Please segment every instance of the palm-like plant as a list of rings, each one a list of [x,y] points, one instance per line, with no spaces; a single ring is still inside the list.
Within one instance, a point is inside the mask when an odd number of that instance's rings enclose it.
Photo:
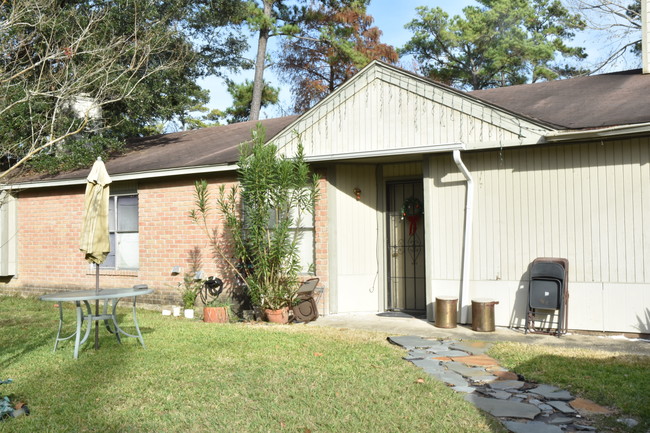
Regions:
[[[294,230],[306,215],[311,215],[318,192],[317,186],[318,176],[312,175],[304,157],[302,145],[299,144],[296,156],[292,158],[280,156],[277,147],[271,143],[266,143],[264,129],[260,125],[253,133],[252,142],[242,144],[239,162],[239,185],[226,190],[225,185],[220,187],[217,206],[224,219],[224,228],[228,236],[222,237],[218,228],[211,230],[206,222],[210,211],[210,197],[206,180],[195,183],[195,207],[190,214],[193,220],[203,226],[210,240],[215,257],[226,261],[235,274],[245,282],[253,303],[263,308],[276,309],[291,305],[298,287],[298,277],[301,267],[298,249],[301,234],[300,230]]]

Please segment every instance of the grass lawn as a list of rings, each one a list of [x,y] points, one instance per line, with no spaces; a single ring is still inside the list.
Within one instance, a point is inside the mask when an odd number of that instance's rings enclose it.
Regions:
[[[522,375],[529,381],[555,385],[567,390],[578,396],[589,399],[601,405],[616,409],[617,413],[609,417],[603,417],[601,424],[603,431],[622,432],[650,432],[650,357],[622,355],[590,350],[570,350],[537,345],[530,345],[515,343],[499,343],[491,348],[490,355],[498,359],[503,366]],[[628,428],[615,419],[630,416],[640,422],[635,428]]]
[[[0,296],[0,379],[12,378],[14,383],[0,386],[0,396],[9,395],[13,402],[26,401],[33,414],[0,423],[0,432],[385,432],[504,432],[502,426],[463,400],[463,396],[424,375],[420,369],[402,360],[404,351],[385,342],[385,335],[315,327],[236,324],[219,325],[162,316],[158,313],[142,310],[138,316],[147,346],[145,351],[135,339],[126,339],[121,346],[105,330],[100,330],[100,350],[94,351],[90,342],[84,345],[77,361],[72,358],[73,341],[61,343],[56,353],[52,353],[59,312],[52,303]],[[73,308],[64,310],[72,330]],[[129,310],[122,310],[126,324],[130,321]]]

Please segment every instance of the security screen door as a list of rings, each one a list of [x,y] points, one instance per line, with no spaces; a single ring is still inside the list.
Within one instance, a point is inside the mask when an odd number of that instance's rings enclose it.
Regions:
[[[397,311],[422,312],[426,310],[425,280],[424,216],[422,206],[424,201],[423,192],[423,184],[421,180],[400,182],[392,182],[387,184],[388,266],[388,279],[389,283],[388,298],[388,309]]]

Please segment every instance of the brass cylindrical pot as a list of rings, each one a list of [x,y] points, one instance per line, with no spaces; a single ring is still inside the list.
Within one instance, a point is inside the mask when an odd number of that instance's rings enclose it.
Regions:
[[[495,331],[495,314],[494,307],[498,302],[491,299],[486,299],[482,298],[478,299],[472,300],[472,330],[480,332],[491,332]]]
[[[436,297],[435,312],[435,326],[442,328],[455,328],[457,325],[457,307],[458,299],[454,297]]]

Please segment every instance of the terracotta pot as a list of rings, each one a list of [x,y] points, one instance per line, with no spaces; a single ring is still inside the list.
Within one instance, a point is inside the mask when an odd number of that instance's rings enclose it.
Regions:
[[[228,323],[229,317],[228,319],[228,314],[227,307],[204,307],[203,312],[204,318],[203,316],[203,321],[209,323]]]
[[[285,308],[275,310],[265,309],[265,314],[268,321],[274,323],[287,324],[289,319],[288,307],[283,307]]]

